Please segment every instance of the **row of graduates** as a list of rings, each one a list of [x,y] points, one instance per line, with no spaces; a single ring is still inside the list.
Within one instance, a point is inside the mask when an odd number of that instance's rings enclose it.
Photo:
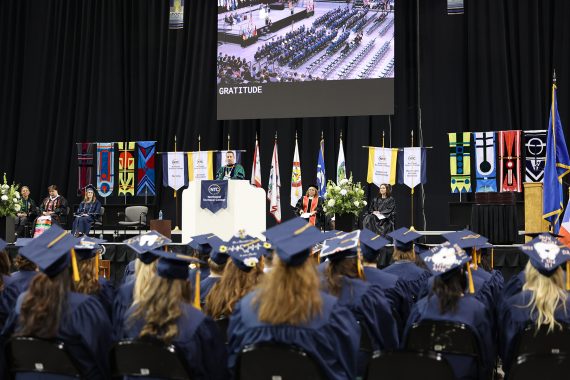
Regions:
[[[63,341],[85,378],[108,378],[110,350],[115,342],[125,339],[154,339],[174,345],[185,360],[193,379],[224,379],[230,376],[244,347],[263,342],[283,343],[301,348],[316,360],[329,379],[352,379],[364,372],[367,358],[359,352],[361,329],[365,329],[375,350],[397,349],[404,342],[410,325],[423,320],[442,320],[464,323],[473,330],[479,342],[484,370],[478,372],[475,358],[447,357],[457,378],[472,378],[491,369],[495,363],[497,349],[508,372],[515,338],[529,323],[539,326],[545,324],[554,332],[561,323],[567,323],[567,296],[561,264],[570,260],[570,251],[549,234],[541,234],[521,248],[530,258],[527,268],[504,286],[501,273],[485,267],[486,256],[481,257],[477,250],[487,245],[486,239],[465,230],[446,237],[450,242],[429,248],[413,243],[420,235],[406,227],[390,234],[394,243],[394,263],[382,270],[375,268],[376,257],[388,241],[366,230],[348,234],[337,232],[323,233],[298,217],[265,232],[267,243],[248,236],[237,236],[224,243],[212,234],[195,237],[190,244],[199,252],[198,258],[167,252],[163,246],[170,241],[155,232],[132,239],[129,244],[138,254],[134,271],[116,291],[96,274],[99,247],[95,238],[75,238],[55,225],[39,237],[21,243],[18,261],[19,271],[3,278],[0,299],[0,349],[4,352],[11,336],[30,336]],[[227,345],[215,320],[229,317]],[[319,258],[326,261],[318,265],[312,247],[324,241]],[[202,269],[189,271],[190,262],[200,262]],[[0,369],[9,370],[5,357],[0,357]],[[19,374],[18,378],[32,378],[33,374]]]

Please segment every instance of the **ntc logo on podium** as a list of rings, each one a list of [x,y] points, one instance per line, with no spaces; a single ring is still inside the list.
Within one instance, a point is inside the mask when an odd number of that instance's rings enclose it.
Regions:
[[[221,187],[217,184],[210,184],[208,188],[208,193],[212,195],[216,195],[220,194],[221,190]]]

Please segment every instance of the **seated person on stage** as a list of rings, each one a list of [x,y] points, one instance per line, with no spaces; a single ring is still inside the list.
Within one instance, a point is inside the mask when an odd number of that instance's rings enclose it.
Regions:
[[[411,326],[416,323],[427,320],[445,321],[463,324],[470,328],[474,334],[480,348],[481,358],[449,354],[444,354],[452,369],[456,379],[482,379],[490,377],[481,375],[490,373],[495,361],[493,338],[493,312],[476,298],[470,295],[467,290],[469,284],[469,291],[474,290],[470,271],[465,271],[471,259],[457,244],[434,247],[425,254],[424,260],[429,269],[434,276],[433,287],[429,296],[421,299],[412,309],[404,335],[406,337]],[[482,365],[479,369],[479,360]]]
[[[216,180],[220,180],[239,179],[241,180],[245,178],[245,171],[242,165],[235,163],[235,155],[233,151],[227,151],[226,156],[227,165],[219,168],[216,175]]]
[[[295,213],[299,216],[307,220],[310,224],[320,228],[323,223],[323,199],[318,196],[318,191],[316,186],[310,186],[307,191],[305,196],[299,199],[296,205],[295,209]]]
[[[84,199],[80,204],[79,208],[75,214],[75,218],[73,222],[72,234],[79,236],[88,234],[93,224],[97,221],[101,214],[101,204],[97,199],[95,193],[95,187],[92,185],[88,185],[85,189],[85,195]]]
[[[385,236],[388,233],[394,229],[394,221],[396,213],[396,205],[395,200],[391,195],[392,187],[388,184],[381,184],[379,190],[379,194],[371,203],[369,207],[368,213],[363,220],[363,226],[379,235]]]
[[[530,258],[525,269],[525,281],[521,292],[504,301],[499,312],[498,323],[500,327],[499,342],[499,354],[503,362],[503,369],[507,375],[515,359],[514,354],[518,334],[531,324],[536,329],[542,327],[548,328],[548,334],[555,334],[562,329],[563,325],[570,323],[570,300],[568,296],[569,284],[560,265],[566,264],[566,270],[569,266],[570,249],[565,246],[553,235],[549,233],[543,233],[521,247],[522,252]]]
[[[15,225],[16,232],[17,236],[22,237],[29,237],[25,236],[25,227],[27,223],[33,221],[37,215],[38,210],[36,204],[33,199],[30,198],[30,191],[28,186],[22,186],[20,190],[21,196],[20,202],[21,206],[20,210],[17,214]]]
[[[49,196],[43,200],[40,206],[40,215],[36,220],[34,235],[34,237],[38,236],[51,226],[54,223],[60,224],[62,216],[66,215],[68,203],[64,197],[58,194],[58,189],[56,185],[52,185],[48,187]]]

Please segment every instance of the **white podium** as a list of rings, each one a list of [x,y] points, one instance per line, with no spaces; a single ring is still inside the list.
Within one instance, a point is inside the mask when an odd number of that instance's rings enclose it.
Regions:
[[[266,230],[266,192],[261,188],[254,187],[246,180],[228,180],[228,191],[227,208],[213,213],[209,210],[200,208],[201,198],[201,180],[191,181],[188,187],[182,193],[182,243],[188,243],[192,236],[208,233],[214,233],[222,239],[227,241],[241,229],[244,229],[246,233],[252,236],[264,239],[262,232]]]

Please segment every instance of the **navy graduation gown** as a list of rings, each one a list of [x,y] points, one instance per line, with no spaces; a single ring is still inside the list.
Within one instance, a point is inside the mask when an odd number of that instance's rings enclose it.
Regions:
[[[516,275],[511,278],[505,285],[502,292],[502,296],[505,301],[507,300],[516,294],[522,291],[522,288],[526,281],[525,271],[523,270]]]
[[[189,304],[181,303],[182,313],[177,322],[178,336],[171,342],[176,348],[180,356],[185,361],[190,373],[191,379],[201,379],[226,380],[228,377],[228,372],[225,364],[227,360],[227,354],[225,344],[217,326],[211,319]],[[126,324],[124,327],[124,336],[121,338],[132,339],[137,339],[144,325],[144,321],[139,319],[132,324]],[[126,314],[125,320],[128,320],[135,308],[130,308]]]
[[[125,270],[123,277],[122,282],[125,283],[135,278],[135,268],[136,260],[138,259],[136,259],[129,262],[126,267]]]
[[[100,287],[99,292],[95,296],[100,302],[103,307],[111,320],[112,316],[113,304],[115,296],[115,289],[112,283],[107,280],[103,277],[99,277],[99,281]]]
[[[255,295],[255,291],[250,293],[237,303],[231,317],[228,330],[229,344],[229,368],[234,370],[240,352],[247,345],[269,342],[295,346],[303,350],[317,362],[327,378],[331,380],[347,380],[356,378],[357,353],[359,345],[360,329],[356,320],[350,310],[339,305],[336,298],[321,291],[322,302],[322,313],[310,321],[301,326],[285,325],[270,325],[259,320],[256,308],[251,304]]]
[[[441,314],[439,308],[439,301],[436,295],[424,298],[417,302],[412,311],[408,320],[404,337],[407,337],[409,329],[413,324],[425,320],[447,321],[461,323],[469,326],[474,333],[478,342],[482,358],[483,368],[478,369],[478,365],[477,360],[469,357],[456,355],[445,355],[445,356],[453,370],[456,379],[466,380],[467,379],[477,379],[477,373],[479,373],[479,379],[486,379],[484,375],[489,373],[494,364],[495,356],[493,342],[493,318],[491,313],[486,309],[485,305],[474,297],[467,296],[461,297],[458,303],[456,313],[451,313]],[[402,341],[405,342],[406,338]]]
[[[82,373],[82,378],[93,379],[110,379],[109,356],[112,343],[111,336],[111,324],[106,313],[98,300],[94,297],[69,291],[56,339],[64,342],[68,352]],[[15,309],[10,315],[0,338],[3,343],[15,332],[19,329],[18,322],[19,312],[25,293],[19,296]],[[17,374],[16,379],[37,379],[39,375],[30,373]],[[42,375],[41,379],[61,379],[61,376]],[[4,367],[0,362],[0,368]]]
[[[432,274],[427,270],[418,267],[414,262],[404,260],[395,262],[382,270],[387,273],[395,275],[399,277],[400,281],[404,283],[410,294],[412,302],[416,302],[419,298],[419,296],[427,281],[427,280]]]
[[[0,294],[0,330],[1,330],[5,322],[15,306],[19,295],[28,289],[28,287],[32,280],[38,272],[34,271],[19,271],[12,274],[9,278],[9,281],[5,285],[4,291]]]
[[[123,329],[125,322],[125,316],[128,310],[132,306],[133,300],[133,295],[135,282],[134,279],[125,283],[118,288],[114,298],[112,314],[113,334],[113,340],[116,341],[120,340],[123,335]]]
[[[503,307],[499,316],[499,321],[501,328],[499,335],[499,354],[503,361],[503,369],[507,375],[514,359],[513,355],[515,354],[517,335],[525,329],[529,323],[535,323],[537,318],[537,313],[536,309],[531,315],[531,310],[528,306],[532,296],[532,292],[528,290],[524,290],[504,301]],[[559,305],[554,314],[555,320],[561,323],[570,323],[570,298],[567,298],[565,306]]]

